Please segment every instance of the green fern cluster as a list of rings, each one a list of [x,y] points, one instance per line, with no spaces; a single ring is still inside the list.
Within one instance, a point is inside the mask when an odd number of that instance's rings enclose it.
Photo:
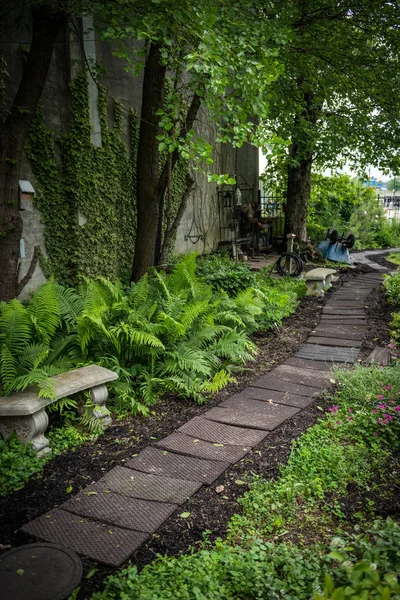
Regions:
[[[181,259],[171,275],[156,273],[144,277],[126,290],[119,282],[114,284],[103,278],[83,284],[78,290],[58,287],[61,303],[61,314],[67,328],[66,334],[68,353],[80,354],[81,363],[94,362],[116,371],[120,378],[111,385],[117,412],[129,410],[145,414],[161,393],[169,392],[203,401],[205,394],[215,392],[232,380],[233,367],[250,359],[256,350],[247,334],[256,327],[256,316],[262,311],[251,289],[247,290],[231,300],[226,294],[215,295],[211,288],[195,276],[196,256],[190,255]]]
[[[63,337],[60,333],[61,321],[59,297],[56,286],[52,280],[40,288],[26,307],[16,299],[0,305],[0,395],[7,395],[15,391],[21,391],[31,385],[37,385],[39,397],[55,398],[55,392],[50,377],[74,367],[75,362],[63,352]]]
[[[39,396],[54,397],[54,392],[49,376],[91,363],[100,364],[117,372],[120,378],[111,385],[112,397],[117,412],[140,412],[145,414],[162,393],[172,393],[202,402],[207,394],[217,391],[233,380],[233,373],[237,366],[252,358],[257,349],[247,335],[257,327],[256,320],[261,313],[262,302],[250,287],[231,299],[225,292],[214,292],[210,286],[196,276],[196,254],[182,258],[170,275],[156,272],[125,289],[120,282],[113,283],[101,277],[93,281],[85,281],[76,289],[62,286],[50,281],[40,288],[26,308],[17,299],[1,306],[0,329],[1,368],[0,373],[0,393],[4,395],[25,389],[29,385],[36,384],[39,389]]]

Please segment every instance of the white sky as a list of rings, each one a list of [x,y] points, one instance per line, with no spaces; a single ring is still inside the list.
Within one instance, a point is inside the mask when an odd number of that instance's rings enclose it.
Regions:
[[[370,169],[370,178],[380,180],[382,179],[386,181],[392,178],[392,175],[386,175],[382,174],[382,172],[375,168],[371,166]],[[259,163],[260,175],[264,171],[266,164],[266,160],[260,148],[259,155]],[[350,169],[345,167],[341,172],[354,176],[357,174],[353,172]],[[330,170],[326,170],[324,174],[327,175],[331,175]]]

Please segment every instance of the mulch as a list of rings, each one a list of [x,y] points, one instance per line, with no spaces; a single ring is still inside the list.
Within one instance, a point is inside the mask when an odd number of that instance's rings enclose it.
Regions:
[[[306,340],[318,321],[325,302],[330,295],[330,290],[323,299],[308,296],[302,299],[296,312],[267,334],[257,333],[252,337],[259,351],[255,361],[247,364],[245,369],[237,377],[237,382],[215,395],[203,406],[171,396],[162,398],[148,417],[135,417],[116,422],[94,443],[86,443],[56,457],[48,464],[40,476],[30,480],[24,488],[0,500],[0,510],[3,517],[0,523],[0,544],[14,546],[33,541],[29,537],[17,531],[22,525],[64,502],[82,488],[96,481],[116,465],[122,465],[148,445],[169,435],[185,422],[218,404],[229,396],[245,388],[253,380],[276,366],[295,353]],[[274,430],[262,443],[209,487],[204,487],[162,525],[147,544],[141,547],[132,560],[140,568],[151,562],[157,554],[177,554],[201,543],[204,531],[209,531],[211,540],[225,536],[228,521],[232,515],[241,511],[237,501],[247,489],[246,479],[249,475],[259,474],[269,480],[277,476],[279,467],[288,460],[292,441],[321,417],[327,403],[322,397]],[[376,344],[389,339],[388,327],[390,311],[382,292],[377,290],[369,296],[367,313],[368,331],[362,349],[362,357],[366,356]],[[101,589],[105,578],[115,570],[98,566],[83,558],[85,574],[95,565],[99,570],[92,577],[82,579],[79,599],[89,598],[94,591]],[[335,284],[335,289],[362,273],[371,271],[361,264],[357,269],[341,272],[340,281]],[[182,512],[191,513],[188,518],[179,517]]]

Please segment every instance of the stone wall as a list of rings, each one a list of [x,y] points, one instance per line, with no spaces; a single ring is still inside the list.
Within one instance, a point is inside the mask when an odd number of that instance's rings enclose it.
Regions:
[[[56,45],[41,102],[46,126],[54,133],[54,137],[69,131],[71,122],[71,96],[69,86],[75,76],[88,66],[93,75],[88,77],[91,129],[91,142],[100,147],[102,143],[97,103],[97,89],[95,67],[96,63],[102,68],[101,83],[109,92],[110,98],[118,98],[123,106],[123,138],[128,141],[127,119],[129,110],[133,107],[140,115],[142,87],[142,77],[126,72],[124,62],[112,54],[112,45],[101,41],[93,26],[93,19],[87,18],[75,22],[71,28],[77,32],[62,31]],[[207,177],[199,171],[195,173],[196,187],[188,202],[187,208],[177,232],[174,255],[193,251],[206,252],[217,249],[219,238],[219,221],[217,187],[207,181]],[[1,28],[0,50],[7,62],[8,78],[6,92],[10,101],[15,93],[21,76],[24,58],[21,48],[30,46],[30,22],[21,22],[17,28],[14,24],[14,15],[11,10]],[[20,264],[20,279],[28,271],[35,245],[39,245],[46,257],[44,227],[40,219],[40,214],[31,201],[21,213],[23,221],[23,248]],[[257,194],[258,182],[258,150],[248,145],[239,150],[237,162],[240,171]],[[213,153],[214,163],[212,172],[233,174],[235,170],[235,153],[230,146],[216,144]],[[194,127],[203,137],[213,144],[214,132],[212,122],[202,110]],[[24,298],[46,280],[39,263],[31,280],[20,295]],[[20,179],[31,182],[34,188],[38,186],[29,161],[26,156],[22,165]],[[110,122],[112,107],[109,102]]]

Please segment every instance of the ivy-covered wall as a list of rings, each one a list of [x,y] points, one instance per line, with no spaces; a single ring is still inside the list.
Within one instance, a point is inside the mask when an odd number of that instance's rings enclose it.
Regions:
[[[42,111],[37,112],[26,145],[26,149],[39,185],[35,201],[45,227],[45,241],[47,257],[41,263],[46,275],[54,274],[58,281],[74,285],[83,277],[105,276],[112,279],[129,277],[134,252],[136,217],[135,199],[136,191],[136,161],[138,138],[138,118],[132,110],[129,116],[130,141],[129,149],[122,139],[122,107],[120,102],[113,100],[113,125],[109,128],[108,117],[108,95],[103,87],[99,86],[99,109],[102,139],[102,147],[94,146],[91,142],[91,134],[87,74],[79,74],[71,85],[72,109],[72,122],[70,132],[53,141],[53,134],[45,128]]]

